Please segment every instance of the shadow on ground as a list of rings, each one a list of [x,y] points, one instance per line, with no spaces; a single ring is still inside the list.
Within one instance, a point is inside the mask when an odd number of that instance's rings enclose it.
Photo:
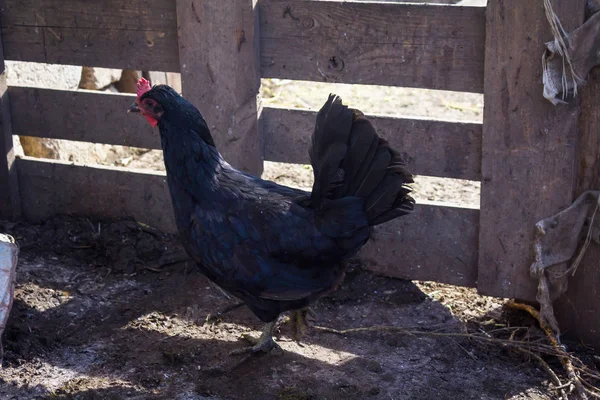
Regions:
[[[466,338],[433,337],[381,332],[358,333],[345,336],[311,331],[300,344],[293,342],[287,325],[280,326],[278,341],[286,351],[283,356],[267,355],[247,358],[228,356],[230,351],[246,344],[238,340],[241,333],[260,329],[259,321],[244,308],[226,314],[218,324],[204,324],[205,316],[235,303],[235,299],[228,299],[186,262],[160,266],[179,250],[174,239],[128,221],[100,224],[86,220],[65,217],[51,220],[40,226],[21,224],[4,227],[19,240],[21,248],[15,304],[5,334],[5,367],[0,372],[0,398],[5,399],[286,399],[549,399],[542,384],[546,376],[530,364],[493,349],[475,346]],[[460,332],[464,327],[446,307],[428,297],[411,282],[375,276],[355,266],[351,269],[342,288],[315,305],[316,324],[338,329],[364,326],[385,325]]]

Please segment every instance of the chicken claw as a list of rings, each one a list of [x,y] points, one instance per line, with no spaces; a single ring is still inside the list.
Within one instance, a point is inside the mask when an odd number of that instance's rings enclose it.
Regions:
[[[275,326],[276,321],[268,323],[264,326],[261,336],[257,339],[247,334],[243,334],[242,338],[252,344],[253,346],[233,350],[228,354],[233,355],[237,355],[249,353],[257,353],[262,352],[267,353],[271,353],[275,355],[279,355],[283,354],[283,350],[281,348],[274,340],[272,336],[272,332]]]

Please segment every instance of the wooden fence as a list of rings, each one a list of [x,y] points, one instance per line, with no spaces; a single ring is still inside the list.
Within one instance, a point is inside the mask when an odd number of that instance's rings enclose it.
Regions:
[[[540,59],[544,42],[551,39],[542,4],[511,0],[490,0],[487,8],[432,5],[295,0],[106,0],[90,2],[79,0],[4,0],[1,15],[3,59],[182,73],[183,94],[199,107],[212,129],[220,150],[233,165],[260,174],[263,160],[299,163],[308,162],[307,149],[315,118],[315,112],[259,106],[260,77],[410,87],[485,93],[485,124],[373,116],[377,130],[397,148],[406,153],[415,174],[482,181],[481,210],[437,204],[420,204],[413,215],[380,227],[361,255],[371,269],[396,277],[438,281],[477,288],[485,294],[534,300],[535,284],[528,273],[535,222],[571,204],[578,175],[599,167],[590,163],[580,172],[578,138],[592,136],[594,111],[583,112],[579,103],[555,108],[542,98]],[[79,164],[12,156],[12,134],[159,149],[159,138],[142,119],[128,117],[124,112],[134,96],[82,91],[65,91],[7,86],[2,73],[1,87],[2,131],[0,173],[2,216],[39,220],[58,213],[115,217],[127,215],[169,231],[175,229],[164,174]],[[567,31],[583,23],[585,0],[553,0]],[[588,339],[598,323],[579,324],[576,333]],[[599,103],[591,92],[586,101]],[[598,300],[598,288],[588,294]],[[575,302],[585,304],[582,294]]]

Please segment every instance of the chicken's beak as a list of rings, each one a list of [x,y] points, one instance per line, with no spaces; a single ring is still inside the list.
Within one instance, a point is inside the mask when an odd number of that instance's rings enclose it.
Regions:
[[[138,102],[133,102],[135,103],[131,104],[127,111],[127,113],[131,113],[131,112],[135,113],[139,113],[140,111],[140,109],[137,103]]]

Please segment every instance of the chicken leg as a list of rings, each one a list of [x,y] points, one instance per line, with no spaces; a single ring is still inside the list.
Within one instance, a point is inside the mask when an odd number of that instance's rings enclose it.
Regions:
[[[293,310],[290,314],[289,320],[294,337],[294,338],[298,343],[301,338],[312,325],[312,324],[308,319],[309,316],[314,317],[315,313],[308,307],[298,310]]]
[[[263,352],[268,353],[272,351],[275,353],[282,353],[282,349],[274,340],[272,336],[277,319],[264,325],[261,336],[257,339],[251,336],[247,335],[243,335],[243,338],[247,341],[254,345],[252,346],[234,350],[230,352],[230,355],[236,355],[248,353],[254,353]]]

